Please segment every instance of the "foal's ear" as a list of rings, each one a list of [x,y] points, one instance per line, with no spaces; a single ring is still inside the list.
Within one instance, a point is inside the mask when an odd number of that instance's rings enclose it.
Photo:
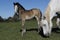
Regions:
[[[12,3],[15,5],[15,2]]]

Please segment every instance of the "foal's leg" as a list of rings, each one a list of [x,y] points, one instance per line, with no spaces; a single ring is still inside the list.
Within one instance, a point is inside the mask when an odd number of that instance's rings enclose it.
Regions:
[[[26,31],[25,26],[24,28],[25,20],[26,19],[22,19],[22,37]]]
[[[39,17],[35,16],[36,19],[38,23],[38,34],[40,31],[40,21]]]

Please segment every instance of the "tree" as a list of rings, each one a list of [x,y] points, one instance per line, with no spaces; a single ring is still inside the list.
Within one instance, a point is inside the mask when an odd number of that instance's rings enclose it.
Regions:
[[[3,22],[4,20],[0,15],[0,22]]]
[[[12,22],[13,21],[12,17],[7,17],[9,18],[4,21],[8,22]]]
[[[14,22],[15,21],[19,21],[19,16],[16,12],[13,17]]]

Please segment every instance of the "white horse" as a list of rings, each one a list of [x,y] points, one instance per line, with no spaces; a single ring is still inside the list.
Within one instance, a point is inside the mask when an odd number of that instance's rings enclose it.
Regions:
[[[60,7],[59,3],[60,5],[60,0],[50,0],[50,1],[46,10],[44,15],[46,18],[43,17],[42,22],[41,20],[42,23],[43,33],[45,36],[49,36],[51,34],[52,26],[53,26],[52,23],[52,19],[55,15],[56,17],[56,12],[60,11]],[[58,18],[57,17],[57,22],[56,22],[58,27],[60,28],[59,23],[60,19]]]

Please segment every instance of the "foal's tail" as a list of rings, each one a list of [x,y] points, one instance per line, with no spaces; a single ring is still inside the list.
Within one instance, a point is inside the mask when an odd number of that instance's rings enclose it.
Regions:
[[[42,18],[42,13],[40,9],[40,21]]]
[[[32,9],[31,9],[34,13],[37,12],[40,20],[42,19],[42,13],[40,9],[34,8]]]

